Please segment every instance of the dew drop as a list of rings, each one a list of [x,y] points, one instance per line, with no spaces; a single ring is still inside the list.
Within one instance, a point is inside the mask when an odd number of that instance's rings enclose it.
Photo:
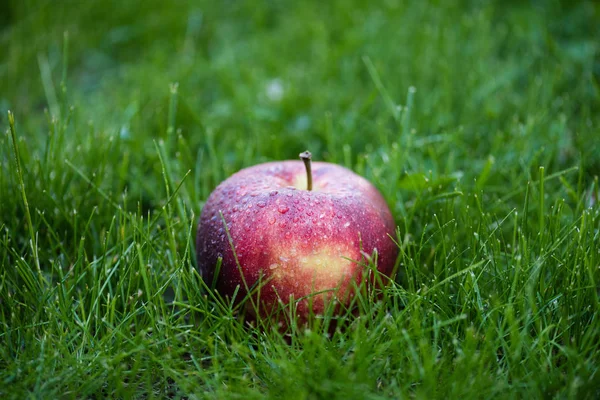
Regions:
[[[279,267],[279,264],[275,263],[272,264],[268,267],[272,270],[273,270]]]
[[[313,212],[311,210],[307,210],[306,213],[306,215],[311,216],[313,215]]]
[[[274,190],[269,193],[270,196],[274,196],[278,194],[278,191],[276,190]]]
[[[293,222],[296,223],[299,221],[299,217],[295,216],[294,218],[293,216]]]
[[[262,201],[259,201],[257,204],[258,207],[263,208],[266,206],[266,202]]]
[[[276,220],[274,216],[270,216],[268,220],[269,224],[273,225],[274,224]]]
[[[282,214],[284,214],[289,211],[289,207],[288,207],[285,205],[281,205],[278,207],[278,211]]]
[[[292,235],[291,236],[291,231],[290,233],[289,231],[285,233],[284,236],[286,239],[290,239]]]

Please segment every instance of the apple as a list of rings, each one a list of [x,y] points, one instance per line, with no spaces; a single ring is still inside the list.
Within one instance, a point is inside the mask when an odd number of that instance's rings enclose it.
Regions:
[[[395,241],[395,223],[388,207],[380,193],[370,182],[346,168],[326,162],[311,163],[309,151],[300,155],[303,161],[270,162],[243,169],[222,182],[210,195],[201,213],[197,234],[197,257],[200,273],[209,287],[215,282],[215,289],[225,297],[235,296],[238,301],[252,291],[258,307],[246,307],[252,318],[268,316],[276,307],[294,302],[297,316],[305,320],[311,312],[317,314],[323,313],[329,301],[334,299],[343,304],[348,304],[358,283],[368,279],[367,257],[377,253],[377,269],[386,276],[391,276],[399,252]]]

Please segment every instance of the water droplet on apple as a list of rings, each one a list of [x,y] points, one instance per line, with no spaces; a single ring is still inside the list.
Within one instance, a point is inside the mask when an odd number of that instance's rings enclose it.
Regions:
[[[268,220],[269,224],[273,225],[274,224],[276,220],[274,216],[270,216]]]
[[[290,239],[292,235],[291,236],[291,232],[287,231],[289,232],[285,232],[284,236],[286,239]]]
[[[281,205],[278,207],[278,211],[282,214],[284,214],[289,211],[289,207],[288,207],[285,205]]]
[[[274,196],[278,194],[278,191],[276,190],[274,190],[269,193],[270,196]]]
[[[262,201],[259,201],[257,204],[258,207],[263,208],[266,206],[266,202]]]
[[[299,202],[299,198],[298,200],[297,198],[293,200],[294,205],[295,204],[298,204]],[[290,198],[292,194],[290,193],[288,193],[288,195]]]
[[[306,213],[306,215],[311,216],[313,215],[313,212],[311,210],[307,210]]]
[[[292,197],[293,195],[293,193],[289,192],[287,193],[286,194],[287,197]],[[295,202],[297,201],[296,199]]]
[[[344,224],[344,228],[346,228],[350,226],[350,222],[347,222]]]
[[[295,216],[293,218],[293,222],[296,223],[299,221],[299,217]]]
[[[320,204],[320,201],[316,199],[315,200],[315,204],[318,205]]]
[[[253,192],[249,195],[252,197],[256,197],[260,194],[257,192]]]
[[[268,267],[272,270],[273,270],[279,267],[279,264],[275,263],[272,264]]]
[[[278,225],[280,226],[278,227],[284,228],[286,225],[285,221],[280,221]]]

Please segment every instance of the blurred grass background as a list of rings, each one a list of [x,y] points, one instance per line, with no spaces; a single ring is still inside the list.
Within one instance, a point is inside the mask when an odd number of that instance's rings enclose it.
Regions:
[[[162,186],[153,140],[167,139],[169,128],[176,130],[178,171],[197,170],[191,196],[200,200],[222,179],[243,166],[269,159],[295,158],[298,149],[309,148],[321,159],[355,165],[358,158],[388,151],[392,143],[405,148],[411,141],[411,158],[395,168],[400,172],[430,173],[435,177],[467,174],[462,181],[469,185],[494,157],[495,165],[487,183],[502,192],[505,185],[524,184],[541,165],[555,172],[584,162],[584,181],[589,184],[600,168],[595,126],[598,113],[598,9],[594,2],[452,2],[419,2],[386,1],[373,6],[366,2],[252,2],[245,1],[205,2],[84,2],[18,1],[5,4],[0,74],[3,84],[0,107],[14,110],[23,136],[33,149],[48,145],[48,119],[70,116],[75,122],[64,128],[63,153],[87,173],[94,169],[98,158],[108,158],[121,168],[107,168],[95,182],[119,194],[127,186],[133,202],[140,200],[145,209],[157,202],[151,196]],[[417,89],[406,125],[401,115],[410,87]],[[169,116],[171,84],[177,83],[176,114]],[[393,183],[380,182],[388,200],[397,192]],[[220,165],[210,164],[207,155],[213,146]],[[99,150],[93,153],[75,150],[86,144]],[[63,50],[65,31],[69,35],[67,55]],[[383,89],[378,91],[373,73]],[[522,168],[502,168],[519,163]],[[6,127],[6,112],[1,121]]]
[[[488,307],[519,303],[523,314],[508,322],[532,353],[539,344],[530,336],[526,312],[570,293],[578,297],[536,328],[561,326],[586,340],[572,349],[574,363],[588,372],[571,375],[555,362],[557,348],[547,339],[553,381],[502,364],[496,386],[486,384],[493,374],[487,358],[476,365],[481,386],[496,394],[531,386],[532,393],[563,396],[595,393],[597,350],[590,338],[598,338],[598,191],[600,167],[600,6],[594,1],[359,1],[84,1],[4,1],[0,6],[0,125],[6,133],[0,137],[0,226],[2,230],[2,282],[4,385],[22,378],[21,389],[41,395],[53,393],[92,393],[99,381],[117,382],[120,374],[88,375],[87,387],[70,381],[37,387],[31,374],[35,367],[48,379],[53,373],[46,361],[27,365],[25,359],[39,353],[40,336],[66,340],[59,328],[34,328],[63,317],[71,330],[83,329],[69,315],[88,314],[90,305],[107,302],[117,293],[111,284],[86,294],[84,288],[96,287],[100,279],[92,267],[110,257],[117,266],[137,256],[161,266],[154,291],[175,291],[164,299],[150,298],[145,305],[170,301],[170,296],[192,305],[192,294],[180,295],[174,281],[194,282],[179,270],[195,264],[189,230],[212,188],[236,170],[263,161],[295,158],[308,147],[317,159],[344,164],[373,181],[391,205],[404,244],[399,285],[415,297],[423,285],[432,286],[486,257],[499,269],[478,276],[480,288],[472,283],[465,297],[452,297],[458,289],[444,284],[440,297],[412,317],[435,310],[449,320],[470,316],[446,340],[452,349],[490,332]],[[437,379],[440,387],[468,391],[468,385],[443,378],[434,366],[401,379],[391,370],[389,380],[365,382],[364,394],[420,393],[414,379],[431,389]],[[36,235],[31,238],[16,173],[7,110],[14,112],[25,190]],[[137,335],[149,326],[160,331],[158,311],[130,332],[125,322],[140,309],[123,304],[121,312],[111,316],[120,335]],[[108,383],[107,396],[153,392],[155,369],[131,372],[146,380],[131,392]],[[244,373],[267,381],[265,365],[251,364],[257,355],[241,353],[223,361],[249,365]],[[77,334],[70,339],[81,353],[65,348],[73,363],[95,350]],[[286,387],[259,382],[254,395],[283,395]],[[82,335],[101,341],[115,338],[102,329],[89,330],[89,317]],[[50,306],[47,300],[56,295],[55,280],[62,281],[70,295]],[[219,320],[225,343],[244,330]],[[513,290],[533,281],[542,285],[516,301]],[[207,334],[200,329],[182,336],[204,348]],[[517,257],[532,275],[518,275],[511,269]],[[295,368],[263,352],[267,364]],[[118,279],[137,283],[136,266]],[[198,390],[191,381],[168,378],[191,391]],[[298,396],[324,394],[306,384]],[[503,348],[500,329],[488,348]],[[424,338],[422,331],[406,327],[410,338]],[[448,375],[459,379],[466,364],[461,364]],[[454,357],[441,356],[440,364],[452,368]],[[123,299],[137,291],[135,283],[121,293]],[[174,313],[166,326],[189,317]],[[208,373],[233,373],[214,364]],[[20,348],[25,338],[39,345]],[[579,315],[572,308],[594,307]],[[583,264],[587,272],[580,275],[575,268]],[[548,275],[538,271],[542,259]]]

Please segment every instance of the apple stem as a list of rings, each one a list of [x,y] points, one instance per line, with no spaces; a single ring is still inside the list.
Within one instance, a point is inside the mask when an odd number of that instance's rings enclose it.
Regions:
[[[307,190],[310,191],[312,190],[312,178],[311,163],[311,159],[312,155],[309,151],[305,151],[305,152],[299,154],[299,156],[302,160],[304,163],[306,169],[307,177]]]

